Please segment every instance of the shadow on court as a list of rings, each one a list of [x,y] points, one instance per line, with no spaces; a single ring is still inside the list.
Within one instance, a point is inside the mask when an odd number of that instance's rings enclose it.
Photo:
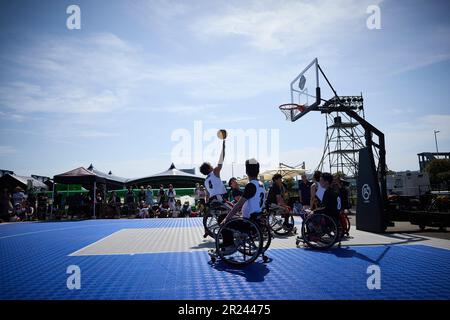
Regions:
[[[230,266],[223,262],[219,260],[219,261],[213,264],[210,263],[214,269],[218,271],[225,272],[236,275],[240,276],[246,279],[247,282],[263,282],[265,279],[265,277],[270,271],[266,264],[262,262],[255,262],[247,266],[242,268]]]

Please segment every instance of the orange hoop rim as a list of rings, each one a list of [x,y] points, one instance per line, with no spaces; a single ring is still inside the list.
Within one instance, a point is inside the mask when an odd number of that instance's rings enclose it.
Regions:
[[[301,111],[304,111],[306,108],[306,106],[304,105],[293,103],[287,103],[279,106],[279,109],[282,110],[292,110],[297,109]]]

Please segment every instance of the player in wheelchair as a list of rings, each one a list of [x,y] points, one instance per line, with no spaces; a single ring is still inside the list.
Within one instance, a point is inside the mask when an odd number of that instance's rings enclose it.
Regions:
[[[203,218],[203,224],[205,232],[203,237],[205,238],[208,236],[215,238],[221,222],[226,216],[233,206],[225,200],[226,189],[221,179],[220,174],[223,165],[225,154],[225,141],[224,139],[222,149],[217,166],[213,168],[210,163],[206,162],[200,166],[200,172],[207,176],[205,180],[205,185],[207,193],[207,200],[206,209]]]
[[[333,177],[330,173],[321,173],[319,184],[325,189],[322,200],[317,209],[313,211],[306,210],[302,224],[301,237],[297,237],[296,242],[297,246],[302,241],[308,246],[315,249],[328,249],[338,242],[338,247],[340,247],[343,234],[340,227],[339,217],[340,207],[340,199],[338,195],[332,187]]]
[[[294,222],[294,218],[290,207],[286,204],[283,198],[283,190],[284,188],[282,180],[282,176],[279,174],[275,174],[272,179],[272,186],[269,191],[266,202],[266,210],[269,222],[270,227],[276,235],[285,235],[298,232]]]
[[[246,170],[249,181],[240,199],[234,206],[221,223],[215,239],[215,249],[209,252],[212,263],[218,258],[227,263],[236,266],[244,266],[254,262],[261,254],[265,263],[268,259],[264,252],[269,248],[271,240],[271,233],[267,224],[267,220],[263,214],[265,195],[265,190],[263,185],[257,178],[259,171],[259,163],[254,159],[250,159],[245,162]],[[237,216],[242,208],[242,218]]]

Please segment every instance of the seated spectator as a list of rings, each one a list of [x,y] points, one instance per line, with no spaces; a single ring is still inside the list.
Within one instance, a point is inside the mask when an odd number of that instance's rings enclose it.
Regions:
[[[174,211],[173,213],[173,217],[178,217],[181,211],[182,207],[181,200],[178,199],[177,201],[176,199]]]
[[[141,218],[148,218],[149,216],[149,209],[145,202],[145,201],[142,200],[139,205],[139,210],[138,217]]]
[[[35,211],[33,206],[30,204],[28,200],[25,200],[23,204],[23,220],[26,221],[31,221],[34,219],[34,215]]]
[[[237,203],[241,197],[243,193],[240,189],[240,188],[237,182],[237,179],[233,177],[233,178],[230,179],[228,185],[229,183],[230,190],[228,194],[228,201],[229,201],[233,203]]]
[[[192,212],[191,209],[191,207],[189,201],[185,201],[180,211],[180,213],[179,217],[190,217]]]
[[[168,216],[170,212],[170,207],[167,201],[165,201],[160,205],[159,210],[159,217],[162,218],[168,217]]]

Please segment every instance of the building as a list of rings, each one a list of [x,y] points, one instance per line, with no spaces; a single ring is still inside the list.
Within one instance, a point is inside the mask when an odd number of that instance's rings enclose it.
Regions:
[[[419,162],[419,169],[422,173],[423,172],[426,166],[431,160],[438,159],[443,159],[450,160],[450,153],[448,152],[423,152],[418,154]]]

